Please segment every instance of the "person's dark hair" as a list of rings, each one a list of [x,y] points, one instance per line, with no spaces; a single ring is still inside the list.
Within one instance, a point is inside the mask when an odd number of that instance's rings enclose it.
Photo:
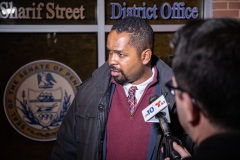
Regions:
[[[153,30],[149,23],[144,19],[137,17],[127,17],[117,21],[116,24],[114,24],[111,30],[111,31],[115,30],[119,33],[126,32],[130,34],[130,44],[134,47],[135,47],[137,51],[139,54],[146,49],[153,49],[154,40],[153,39]]]
[[[175,52],[175,56],[172,63],[173,71],[178,85],[187,91],[201,103],[204,110],[206,111],[209,118],[212,122],[226,128],[239,130],[240,128],[239,121],[240,123],[240,107],[239,103],[240,97],[240,22],[237,20],[226,18],[219,19],[197,20],[187,24],[174,34],[171,43]]]

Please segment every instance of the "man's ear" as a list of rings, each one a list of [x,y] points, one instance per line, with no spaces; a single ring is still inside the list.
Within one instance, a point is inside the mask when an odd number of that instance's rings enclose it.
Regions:
[[[187,122],[188,122],[195,126],[196,125],[199,123],[200,117],[200,113],[198,109],[196,108],[192,102],[192,100],[189,94],[185,92],[183,92],[182,95],[182,100],[183,100],[185,104],[184,105],[184,109],[186,117]]]
[[[141,58],[143,62],[143,64],[147,64],[151,61],[152,51],[149,49],[147,49],[143,51],[141,55]]]

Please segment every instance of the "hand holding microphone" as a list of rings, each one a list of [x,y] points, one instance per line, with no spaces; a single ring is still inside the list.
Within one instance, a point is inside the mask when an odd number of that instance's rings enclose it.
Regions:
[[[173,146],[174,141],[175,142],[179,145],[182,146],[182,144],[180,140],[172,136],[171,132],[166,120],[165,119],[165,118],[162,112],[161,112],[156,115],[156,116],[159,120],[159,123],[165,137],[166,138],[166,142],[164,148],[164,157],[169,157],[174,160],[180,160],[181,158],[180,154],[176,151],[175,150]]]
[[[164,157],[170,157],[170,159],[176,160],[180,160],[181,158],[180,154],[174,149],[173,144],[174,142],[183,147],[183,146],[180,140],[174,137],[173,137],[168,124],[168,121],[165,116],[166,113],[164,112],[160,112],[155,115],[155,116],[159,121],[160,126],[164,135],[166,139],[166,142],[164,148]],[[156,100],[160,97],[156,95],[149,97],[149,104],[150,104],[156,101]]]

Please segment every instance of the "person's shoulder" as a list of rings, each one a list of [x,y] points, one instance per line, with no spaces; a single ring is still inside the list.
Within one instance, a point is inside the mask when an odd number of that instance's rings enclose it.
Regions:
[[[167,72],[172,72],[172,71],[171,67],[162,60],[159,58],[156,64],[157,68],[159,69],[160,68],[162,70],[169,71]]]
[[[80,88],[85,87],[83,86],[93,85],[93,84],[95,81],[102,82],[102,80],[106,78],[109,79],[110,75],[109,67],[108,62],[105,62],[103,65],[95,69],[92,73],[91,77],[90,77],[81,83]]]
[[[93,75],[98,74],[103,72],[103,71],[109,71],[109,64],[107,60],[106,62],[99,67],[93,71]],[[108,72],[105,72],[106,73]]]
[[[109,69],[109,66],[107,62],[106,61],[103,65],[98,68],[93,72],[91,77],[90,77],[86,80],[82,82],[80,86],[78,88],[78,95],[82,93],[82,92],[86,92],[89,93],[93,91],[94,92],[96,91],[101,92],[106,89],[109,85],[110,80],[111,76]]]
[[[159,58],[157,57],[155,57],[155,61],[156,60],[154,64],[153,62],[154,67],[155,65],[159,74],[159,77],[161,77],[164,83],[165,83],[171,79],[173,74],[172,69],[172,68]]]

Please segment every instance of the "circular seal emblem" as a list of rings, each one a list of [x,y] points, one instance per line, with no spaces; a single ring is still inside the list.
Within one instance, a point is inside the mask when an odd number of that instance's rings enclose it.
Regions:
[[[30,139],[38,141],[51,141],[56,139],[57,132],[64,117],[68,109],[71,104],[79,86],[82,82],[75,72],[67,66],[59,62],[54,61],[50,60],[39,60],[27,64],[22,67],[14,73],[8,82],[4,92],[4,105],[5,113],[10,123],[17,132]]]

